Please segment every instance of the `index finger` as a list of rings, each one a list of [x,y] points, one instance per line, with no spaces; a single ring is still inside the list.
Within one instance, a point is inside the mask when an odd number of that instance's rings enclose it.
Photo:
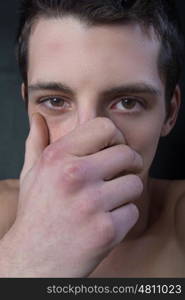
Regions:
[[[98,117],[80,126],[56,142],[59,145],[55,146],[61,148],[61,141],[62,143],[63,150],[69,153],[74,155],[81,156],[92,154],[111,146],[121,144],[126,144],[125,139],[122,133],[110,119],[101,117]]]

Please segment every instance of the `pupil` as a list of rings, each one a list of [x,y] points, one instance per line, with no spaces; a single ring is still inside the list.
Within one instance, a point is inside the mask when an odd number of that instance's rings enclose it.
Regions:
[[[124,99],[122,102],[124,107],[125,106],[127,108],[133,108],[135,105],[135,101],[130,99]]]
[[[57,98],[52,98],[51,101],[52,104],[56,106],[58,105],[58,106],[62,104],[63,102],[61,99]]]
[[[59,100],[60,99],[55,98],[52,99],[53,102],[57,102],[58,104]]]

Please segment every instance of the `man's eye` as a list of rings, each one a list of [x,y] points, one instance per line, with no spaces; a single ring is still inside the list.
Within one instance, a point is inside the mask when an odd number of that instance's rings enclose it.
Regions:
[[[43,105],[48,108],[53,109],[61,109],[66,108],[67,103],[63,98],[57,97],[46,97],[48,98],[40,99],[39,103]]]
[[[114,107],[115,109],[124,110],[138,110],[142,108],[140,107],[144,105],[139,100],[132,98],[122,98],[120,101],[115,104],[114,103]]]

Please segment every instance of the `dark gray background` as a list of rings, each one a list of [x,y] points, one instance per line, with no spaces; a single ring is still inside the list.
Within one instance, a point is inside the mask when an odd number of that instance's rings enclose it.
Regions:
[[[15,57],[15,36],[17,28],[18,10],[20,0],[1,0],[0,3],[0,133],[1,137],[0,144],[0,179],[14,178],[18,178],[23,163],[24,153],[24,145],[28,130],[28,119],[20,93],[20,86],[21,80],[19,75]],[[166,138],[161,139],[158,151],[152,167],[152,176],[163,178],[178,179],[185,178],[185,107],[184,103],[185,99],[185,72],[184,70],[181,82],[182,96],[182,104],[179,119],[172,133]],[[185,6],[184,1],[177,0],[176,2],[180,17],[184,27],[185,27],[184,15],[185,13]]]

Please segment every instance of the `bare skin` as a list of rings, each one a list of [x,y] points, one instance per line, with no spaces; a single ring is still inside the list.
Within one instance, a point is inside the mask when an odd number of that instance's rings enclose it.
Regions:
[[[2,180],[0,183],[0,208],[1,206],[0,213],[0,237],[1,239],[4,235],[10,228],[15,220],[18,200],[19,188],[19,180],[13,179],[9,180]]]
[[[158,73],[157,61],[160,44],[151,31],[150,35],[146,35],[139,26],[132,25],[124,26],[106,26],[89,28],[72,17],[62,19],[40,19],[34,26],[30,40],[28,78],[29,105],[28,109],[31,125],[31,130],[27,142],[24,168],[21,175],[19,200],[9,224],[13,224],[0,242],[0,276],[5,277],[57,277],[185,277],[184,196],[184,181],[167,181],[150,179],[148,174],[150,166],[155,154],[160,137],[168,134],[174,126],[178,113],[180,102],[180,93],[177,85],[170,103],[170,111],[167,121],[164,96],[165,86]],[[22,90],[24,96],[24,84]]]
[[[180,211],[180,199],[184,192],[185,181],[175,181],[155,179],[150,178],[151,208],[150,223],[144,235],[136,239],[126,240],[115,248],[89,276],[90,277],[156,277],[185,277],[184,248],[184,231],[182,227],[182,235],[180,225],[177,220],[178,206]],[[1,223],[0,227],[1,231],[1,238],[4,236],[14,223],[16,216],[18,200],[18,180],[8,180],[0,182],[1,196],[0,201]]]
[[[42,117],[37,115],[32,118],[32,125],[26,148],[25,163],[21,176],[20,191],[16,220],[11,228],[1,241],[0,247],[1,255],[0,259],[1,269],[1,276],[8,276],[55,277],[87,277],[100,262],[126,235],[136,222],[138,218],[138,210],[135,205],[129,203],[141,195],[143,190],[143,185],[139,176],[133,174],[140,172],[143,164],[140,155],[123,143],[124,139],[121,133],[110,120],[103,118],[94,119],[56,142],[47,146],[47,126]],[[114,163],[109,165],[104,163],[109,160],[110,155],[115,157]],[[122,177],[114,177],[124,169],[127,174]],[[96,166],[102,162],[102,168],[97,172]],[[123,150],[125,154],[120,161]],[[103,130],[98,132],[100,126]],[[89,135],[89,131],[94,134]],[[124,190],[124,198],[122,195]]]
[[[150,179],[151,205],[150,209],[151,213],[149,216],[150,221],[146,230],[140,237],[130,240],[126,240],[117,247],[112,252],[92,274],[90,277],[156,277],[185,277],[185,268],[184,233],[182,216],[183,212],[179,210],[184,208],[184,187],[185,183],[184,180],[180,181],[175,181],[155,179]],[[181,220],[178,219],[177,215],[181,215]]]

